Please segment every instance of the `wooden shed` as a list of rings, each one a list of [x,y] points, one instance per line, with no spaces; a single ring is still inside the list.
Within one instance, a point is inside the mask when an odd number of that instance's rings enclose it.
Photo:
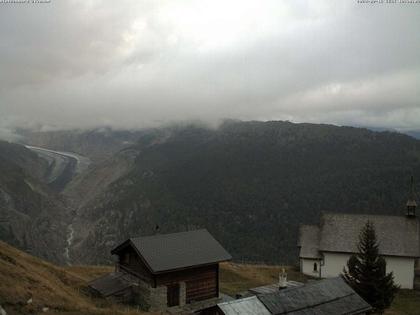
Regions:
[[[213,299],[216,304],[219,296],[219,263],[231,259],[230,255],[211,235],[206,229],[169,234],[159,234],[151,236],[132,238],[127,240],[112,250],[112,254],[117,256],[116,271],[128,273],[138,278],[137,292],[140,303],[145,309],[160,310],[170,307],[182,307],[192,305],[197,309],[208,306],[206,302]]]

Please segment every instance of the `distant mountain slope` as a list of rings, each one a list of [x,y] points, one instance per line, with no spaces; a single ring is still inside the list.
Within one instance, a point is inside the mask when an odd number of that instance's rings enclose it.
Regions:
[[[101,129],[83,130],[41,131],[18,130],[22,143],[29,144],[35,146],[46,148],[58,151],[64,151],[77,153],[88,157],[95,161],[101,161],[105,159],[120,150],[134,144],[142,133],[142,131],[125,131],[113,130],[109,128],[99,128]]]
[[[163,231],[173,231],[205,226],[237,259],[283,263],[295,263],[297,256],[296,248],[298,225],[302,223],[316,223],[322,211],[361,213],[403,214],[409,177],[412,173],[420,179],[420,141],[401,134],[388,132],[373,132],[366,129],[327,125],[299,124],[284,122],[227,122],[216,131],[192,126],[157,130],[144,133],[132,150],[138,153],[133,165],[117,179],[102,189],[78,210],[75,235],[84,235],[75,242],[74,253],[76,260],[87,262],[103,261],[109,257],[109,251],[118,241],[131,236],[153,233],[157,223]]]
[[[386,128],[382,128],[376,127],[378,128],[370,127],[365,127],[373,131],[379,131],[377,132],[384,131],[393,132],[397,132],[408,135],[417,139],[420,139],[420,130],[404,130],[398,131],[394,129]]]
[[[420,130],[413,130],[405,132],[407,134],[417,139],[420,139]]]
[[[26,172],[36,178],[41,180],[43,179],[48,167],[46,162],[40,159],[39,159],[37,155],[21,145],[8,142],[0,140],[0,159],[2,159],[3,163],[10,163],[20,168]]]
[[[44,176],[47,171],[47,163],[34,153],[22,146],[5,142],[0,142],[0,239],[41,257],[54,261],[62,262],[65,243],[66,225],[66,211],[62,202],[48,187],[43,181]]]

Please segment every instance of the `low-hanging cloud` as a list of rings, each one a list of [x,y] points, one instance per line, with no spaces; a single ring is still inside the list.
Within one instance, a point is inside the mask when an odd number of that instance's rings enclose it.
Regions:
[[[299,122],[305,121],[411,129],[419,128],[420,38],[417,33],[420,26],[420,4],[360,4],[356,1],[282,1],[240,0],[165,1],[161,0],[137,1],[56,1],[43,4],[0,4],[0,125],[2,133],[19,126],[52,126],[56,128],[87,128],[105,126],[120,128],[142,128],[171,121],[198,120],[214,122],[224,118],[255,119],[286,119]]]

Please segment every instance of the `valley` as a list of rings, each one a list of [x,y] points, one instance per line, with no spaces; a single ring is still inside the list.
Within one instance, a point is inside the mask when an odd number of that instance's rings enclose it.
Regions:
[[[225,245],[236,261],[293,264],[297,262],[297,232],[299,224],[316,224],[322,211],[360,213],[402,214],[408,190],[407,180],[411,174],[420,177],[420,141],[401,134],[390,132],[375,132],[362,128],[340,127],[330,125],[296,124],[285,122],[249,122],[227,121],[216,130],[197,125],[188,125],[142,130],[127,133],[107,131],[105,139],[103,132],[67,132],[36,134],[36,143],[26,142],[36,148],[48,175],[44,181],[65,206],[61,209],[62,245],[55,250],[61,253],[61,260],[68,264],[98,264],[110,262],[109,251],[116,244],[131,236],[153,234],[157,224],[164,233],[205,227]],[[110,144],[108,152],[104,140]],[[103,158],[98,157],[98,152],[103,152]],[[68,148],[76,149],[70,154]],[[41,142],[45,147],[38,147]]]
[[[62,192],[75,176],[83,174],[88,168],[91,162],[89,158],[80,155],[75,153],[58,151],[27,145],[25,147],[36,153],[39,157],[48,163],[48,169],[45,178],[46,183],[49,187],[58,192]],[[72,224],[74,218],[73,214],[77,213],[70,208],[69,220],[67,228],[66,245],[64,248],[63,256],[66,264],[71,265],[71,260],[70,251],[73,243],[74,235],[74,231]],[[63,196],[69,207],[74,203]]]
[[[66,186],[73,178],[73,177],[86,171],[91,162],[89,158],[74,153],[68,152],[54,151],[49,149],[26,145],[25,147],[36,153],[41,158],[48,162],[48,169],[45,180],[49,186],[58,191],[63,190]]]

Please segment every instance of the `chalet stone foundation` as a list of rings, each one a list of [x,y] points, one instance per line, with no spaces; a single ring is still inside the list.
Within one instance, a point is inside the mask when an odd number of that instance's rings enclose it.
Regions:
[[[140,308],[144,310],[157,311],[161,311],[166,309],[167,301],[167,290],[166,286],[161,286],[154,288],[149,284],[139,279],[138,285],[133,289],[134,297],[134,303],[140,306]]]
[[[168,310],[172,313],[185,314],[192,314],[193,311],[213,306],[220,302],[220,298],[216,298],[194,302],[190,304],[186,304],[186,282],[179,282],[180,288],[179,306],[167,307],[167,286],[159,286],[155,288],[149,284],[141,280],[140,280],[137,286],[133,288],[134,298],[134,303],[140,306],[140,308],[147,311],[158,312]]]
[[[167,304],[167,286],[159,286],[155,288],[149,284],[145,282],[140,280],[137,287],[134,288],[134,300],[135,304],[139,305],[141,309],[145,310],[154,311],[162,311],[168,309]],[[182,308],[186,305],[186,282],[180,282],[180,289],[179,306],[171,307],[175,309]]]
[[[155,288],[151,287],[150,290],[150,311],[162,311],[166,309],[167,309],[167,290],[166,286],[159,286]]]

